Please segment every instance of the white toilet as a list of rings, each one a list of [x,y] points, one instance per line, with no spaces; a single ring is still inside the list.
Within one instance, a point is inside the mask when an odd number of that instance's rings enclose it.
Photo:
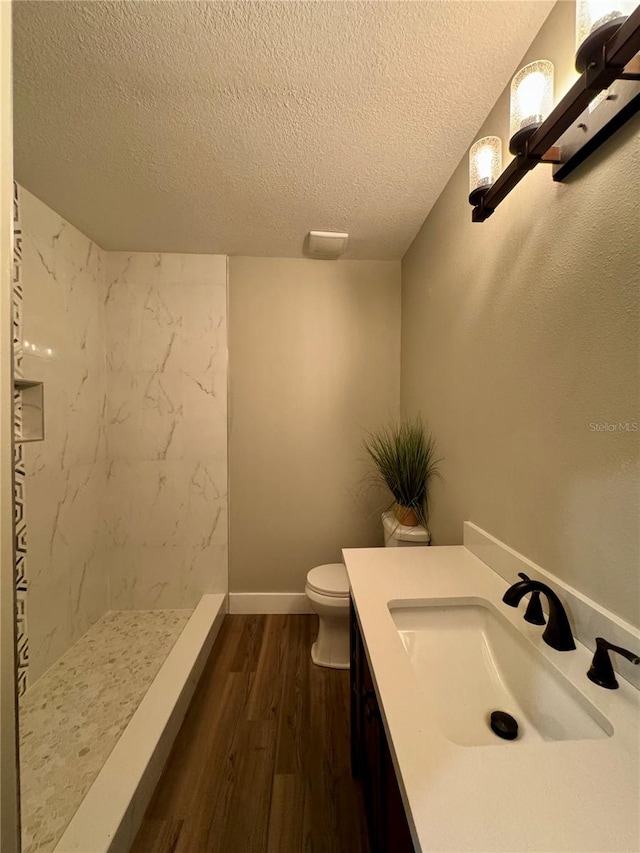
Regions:
[[[319,629],[318,636],[311,650],[312,661],[317,665],[338,669],[348,669],[350,665],[349,656],[349,585],[345,567],[342,563],[319,565],[308,572],[305,592],[313,610],[319,617]],[[408,527],[397,522],[392,511],[388,511],[382,515],[385,543],[385,547],[393,547],[428,544],[430,540],[430,533],[422,526]]]
[[[349,669],[349,585],[344,563],[335,563],[322,565],[312,569],[308,572],[305,592],[312,608],[319,615],[319,629],[318,636],[311,650],[312,661],[317,665],[338,669]]]

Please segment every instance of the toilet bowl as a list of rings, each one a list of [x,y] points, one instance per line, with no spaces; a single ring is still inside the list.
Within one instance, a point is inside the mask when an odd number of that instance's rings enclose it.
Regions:
[[[317,665],[337,669],[349,669],[349,585],[345,567],[342,563],[319,565],[308,572],[305,592],[312,608],[319,618],[319,629],[318,636],[311,650],[312,662]]]

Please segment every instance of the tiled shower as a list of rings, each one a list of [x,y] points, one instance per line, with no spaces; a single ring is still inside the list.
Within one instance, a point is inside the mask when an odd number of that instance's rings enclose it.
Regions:
[[[23,851],[52,850],[203,594],[227,592],[227,273],[225,256],[106,252],[27,191],[17,187],[14,287],[14,338],[16,377],[44,383],[44,439],[16,443],[17,564]],[[20,439],[21,394],[16,395],[17,432]]]

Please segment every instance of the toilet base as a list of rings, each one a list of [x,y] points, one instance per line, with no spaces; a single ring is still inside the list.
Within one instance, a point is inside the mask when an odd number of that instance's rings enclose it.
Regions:
[[[319,616],[319,630],[317,639],[311,649],[311,658],[315,665],[329,668],[345,670],[350,668],[349,627],[348,619],[342,618],[335,618]]]

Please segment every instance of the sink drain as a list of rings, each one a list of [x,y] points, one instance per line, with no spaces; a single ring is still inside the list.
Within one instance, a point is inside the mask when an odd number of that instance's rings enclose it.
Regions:
[[[515,718],[508,713],[503,711],[496,710],[491,713],[490,718],[490,726],[493,732],[499,737],[508,740],[513,740],[517,737],[518,731],[518,723]]]

